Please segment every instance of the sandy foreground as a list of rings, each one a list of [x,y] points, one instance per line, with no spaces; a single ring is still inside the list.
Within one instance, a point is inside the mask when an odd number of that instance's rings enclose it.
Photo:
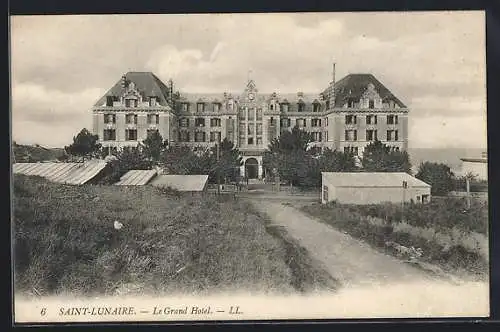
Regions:
[[[422,282],[379,286],[358,286],[351,288],[343,288],[335,294],[319,294],[307,296],[269,296],[237,294],[223,294],[205,297],[166,296],[160,297],[123,297],[83,298],[53,297],[30,299],[17,296],[14,301],[15,323],[69,322],[169,321],[252,320],[293,319],[388,318],[435,318],[458,317],[489,317],[489,287],[487,283],[466,283],[459,285],[437,282]]]

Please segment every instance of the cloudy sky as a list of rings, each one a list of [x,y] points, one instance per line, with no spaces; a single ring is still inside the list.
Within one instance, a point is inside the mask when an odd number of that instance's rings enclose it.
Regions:
[[[12,138],[20,143],[60,146],[70,143],[74,135],[83,127],[91,128],[92,120],[90,108],[126,71],[152,71],[163,80],[173,79],[177,89],[187,92],[239,92],[243,90],[249,69],[260,91],[271,92],[321,92],[330,81],[332,62],[336,62],[336,76],[338,80],[349,73],[372,73],[410,108],[410,147],[486,147],[485,29],[483,12],[434,12],[406,13],[229,14],[179,15],[29,16],[11,16]]]

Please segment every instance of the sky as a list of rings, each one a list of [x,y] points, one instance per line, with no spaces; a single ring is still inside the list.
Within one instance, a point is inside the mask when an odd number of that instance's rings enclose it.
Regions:
[[[259,91],[285,93],[320,93],[332,79],[332,63],[336,62],[336,80],[350,73],[371,73],[409,107],[409,148],[486,148],[486,89],[485,28],[484,11],[452,12],[320,13],[245,14],[117,15],[10,16],[11,56],[12,136],[17,143],[59,147],[72,143],[72,137],[84,127],[92,129],[92,105],[128,71],[151,71],[165,82],[171,78],[179,92],[229,92],[237,94],[242,92],[250,71]]]

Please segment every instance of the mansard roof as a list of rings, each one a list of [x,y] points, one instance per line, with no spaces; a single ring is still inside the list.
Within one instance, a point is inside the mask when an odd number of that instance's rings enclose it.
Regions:
[[[153,96],[158,98],[158,103],[162,106],[168,106],[168,102],[169,89],[156,75],[151,72],[129,72],[124,75],[127,83],[133,82],[136,88],[141,94],[143,98]],[[107,96],[112,96],[118,99],[123,93],[123,91],[121,78],[110,90],[95,103],[96,107],[105,105]]]
[[[309,93],[276,93],[276,98],[279,103],[287,102],[291,104],[294,103],[298,103],[301,101],[306,104],[311,104],[315,102],[321,103],[323,102],[319,94]],[[187,93],[181,92],[179,100],[181,102],[196,103],[200,102],[209,103],[222,102],[226,99],[224,93]],[[270,102],[274,93],[263,93],[257,92],[255,102]],[[242,92],[236,93],[227,93],[227,96],[232,96],[236,102],[242,98]]]
[[[335,107],[343,107],[346,102],[350,99],[359,100],[368,87],[370,83],[374,85],[375,89],[382,99],[384,101],[392,101],[402,108],[406,108],[405,104],[390,92],[390,90],[371,74],[362,74],[350,74],[335,83],[334,90],[335,88]],[[328,88],[323,92],[328,96]]]

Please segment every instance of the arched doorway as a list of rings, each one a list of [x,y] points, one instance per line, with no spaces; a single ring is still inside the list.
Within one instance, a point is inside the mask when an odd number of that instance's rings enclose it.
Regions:
[[[245,173],[248,179],[254,179],[258,178],[258,163],[257,159],[253,158],[248,158],[245,162]]]

